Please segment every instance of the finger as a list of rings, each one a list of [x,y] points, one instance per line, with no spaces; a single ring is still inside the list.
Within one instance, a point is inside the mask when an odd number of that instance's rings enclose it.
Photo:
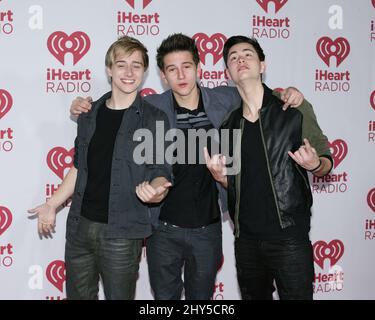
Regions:
[[[308,139],[306,138],[304,138],[304,143],[306,147],[311,148],[311,145]]]
[[[150,201],[148,200],[153,196],[151,195],[146,191],[145,190],[143,186],[139,188],[139,194],[140,194],[142,199],[146,202],[146,201]]]
[[[140,190],[140,188],[138,185],[136,188],[136,193],[139,199],[143,201],[144,202],[147,200],[145,199],[143,194]]]
[[[143,190],[149,194],[150,194],[151,197],[155,195],[156,194],[156,190],[149,184],[147,184],[142,188],[144,188]]]
[[[37,213],[38,211],[37,212],[38,207],[35,208],[31,209],[28,209],[27,211],[28,213],[33,214]]]
[[[221,156],[222,158],[221,154],[218,154],[214,156],[214,165],[219,166],[220,168],[221,162]]]
[[[296,162],[299,163],[299,161],[295,155],[296,154],[294,154],[290,151],[288,151],[288,155]]]
[[[298,154],[297,157],[298,155],[303,159],[305,159],[308,155],[308,151],[306,147],[305,146],[301,146],[298,150]]]
[[[39,234],[43,234],[43,226],[41,222],[38,222],[38,232]]]
[[[211,159],[210,158],[207,148],[208,147],[204,147],[203,150],[205,161],[207,165],[209,164]]]

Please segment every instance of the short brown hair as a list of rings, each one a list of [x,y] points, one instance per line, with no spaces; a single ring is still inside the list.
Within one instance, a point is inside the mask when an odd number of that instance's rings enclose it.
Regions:
[[[115,60],[116,56],[120,52],[128,54],[132,54],[135,51],[141,51],[144,67],[144,69],[147,70],[149,63],[148,51],[146,47],[138,40],[134,38],[127,36],[122,36],[110,46],[106,54],[105,59],[105,67],[111,68]]]

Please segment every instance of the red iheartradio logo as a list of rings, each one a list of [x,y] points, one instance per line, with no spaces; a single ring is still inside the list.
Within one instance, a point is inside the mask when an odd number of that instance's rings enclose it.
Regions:
[[[64,173],[65,169],[70,168],[71,168],[73,164],[74,152],[74,148],[70,149],[69,151],[62,147],[56,147],[52,149],[51,149],[47,155],[47,164],[50,169],[62,180],[64,179]]]
[[[375,90],[374,90],[371,95],[370,98],[370,103],[373,109],[375,110]],[[0,119],[1,117],[1,112],[0,114]]]
[[[375,0],[371,0],[372,2],[373,7],[375,8]]]
[[[328,259],[330,260],[330,267],[333,267],[339,260],[343,255],[344,253],[344,245],[342,241],[338,240],[333,240],[327,244],[325,241],[319,241],[315,242],[313,246],[314,260],[317,265],[322,269],[324,269],[324,262],[327,258]]]
[[[336,59],[336,68],[340,65],[349,54],[350,50],[350,46],[349,41],[342,37],[337,38],[334,41],[330,38],[325,36],[319,39],[317,43],[316,48],[318,54],[328,67],[330,66],[330,57],[335,55]]]
[[[329,144],[334,163],[334,169],[335,167],[336,169],[346,156],[348,151],[348,149],[347,145],[345,141],[340,139],[337,139],[330,143]]]
[[[47,41],[47,45],[48,49],[57,60],[64,65],[65,55],[70,52],[73,56],[73,65],[75,65],[88,51],[90,47],[90,40],[88,36],[84,32],[78,31],[73,33],[69,36],[64,32],[60,31],[56,31],[50,35]]]
[[[13,100],[12,97],[9,92],[3,89],[0,89],[0,119],[6,115],[4,114],[7,114],[11,108],[13,104]]]
[[[367,201],[369,206],[373,211],[375,214],[375,188],[374,188],[370,190],[367,196]]]
[[[0,236],[8,229],[12,222],[12,216],[11,212],[8,208],[1,206],[0,207]]]
[[[157,93],[154,89],[150,88],[145,88],[140,91],[140,95],[143,97],[150,95],[156,94]]]
[[[65,281],[65,265],[64,261],[58,260],[56,260],[51,262],[48,266],[46,270],[46,276],[49,282],[53,285],[61,292],[63,292],[63,285]]]
[[[143,2],[143,9],[144,9],[154,0],[142,0]],[[134,9],[135,9],[135,0],[126,0],[127,3]]]
[[[275,6],[275,13],[276,13],[286,4],[288,0],[256,0],[257,3],[262,7],[264,11],[268,13],[268,6],[270,2],[273,2]]]
[[[192,37],[196,42],[197,47],[199,52],[200,61],[205,65],[205,59],[207,54],[211,54],[213,57],[213,63],[214,65],[222,58],[223,54],[223,50],[224,44],[227,39],[223,34],[219,33],[214,34],[210,37],[203,33],[197,33]]]

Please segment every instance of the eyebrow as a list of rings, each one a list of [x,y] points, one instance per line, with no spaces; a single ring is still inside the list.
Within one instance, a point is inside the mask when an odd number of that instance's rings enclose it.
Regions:
[[[245,48],[240,51],[243,52],[249,51],[255,53],[255,50],[251,48]],[[238,52],[237,51],[233,51],[229,54],[228,58],[229,57],[233,54]]]
[[[143,63],[139,61],[131,61],[132,64],[138,64],[143,66]],[[116,63],[128,63],[124,60],[118,60],[116,61],[114,62]]]
[[[186,61],[182,63],[182,65],[186,65],[186,64],[190,65],[194,65],[195,64],[191,61]],[[176,67],[176,66],[175,64],[172,64],[165,66],[165,69],[167,69],[171,67]]]

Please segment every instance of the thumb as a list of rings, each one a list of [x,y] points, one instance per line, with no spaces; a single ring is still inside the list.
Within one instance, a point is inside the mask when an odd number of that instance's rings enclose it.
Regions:
[[[27,212],[31,214],[37,213],[37,211],[38,207],[32,209],[28,209]]]
[[[88,102],[92,102],[93,100],[91,96],[89,96],[84,99],[88,101]]]
[[[163,184],[164,189],[165,188],[168,188],[172,186],[172,183],[168,181],[167,182]]]

